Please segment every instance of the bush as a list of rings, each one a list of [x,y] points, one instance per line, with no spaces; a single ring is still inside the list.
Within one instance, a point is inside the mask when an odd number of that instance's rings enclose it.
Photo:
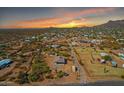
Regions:
[[[40,75],[47,74],[45,73],[50,73],[51,71],[49,67],[48,68],[47,64],[39,60],[35,60],[37,61],[32,65],[32,71],[29,75],[29,77],[28,77],[30,81],[34,82],[38,80],[39,78],[40,80]]]
[[[35,73],[30,73],[28,77],[29,80],[33,82],[37,81],[40,77],[39,74]]]
[[[46,77],[48,79],[53,79],[54,78],[52,74],[46,74],[45,78]]]
[[[64,72],[60,71],[57,73],[57,77],[62,78],[64,76]]]
[[[29,77],[29,80],[33,82],[38,80],[41,79],[43,80],[45,78],[43,78],[45,74],[47,74],[51,72],[50,67],[49,69],[49,65],[48,67],[47,65],[44,61],[39,59],[40,58],[37,58],[34,63],[33,65],[32,63],[32,72],[30,73],[28,79]],[[41,77],[42,75],[42,79]]]
[[[20,72],[18,76],[18,78],[17,82],[20,84],[29,83],[28,78],[28,74],[23,72]]]
[[[124,79],[124,75],[123,75],[120,77]]]
[[[0,51],[0,56],[6,56],[7,55],[5,51]]]
[[[79,61],[80,65],[84,66],[83,62],[81,61]]]
[[[33,64],[32,67],[32,71],[35,72],[39,73],[40,74],[46,73],[50,73],[51,71],[49,67],[44,63],[36,63],[38,64]]]
[[[36,58],[35,63],[44,63],[44,61],[38,58]]]
[[[67,53],[69,52],[64,51],[60,51],[56,53],[60,56],[68,57],[71,56]]]
[[[111,61],[112,60],[111,56],[106,55],[106,56],[103,57],[103,59],[107,61]]]

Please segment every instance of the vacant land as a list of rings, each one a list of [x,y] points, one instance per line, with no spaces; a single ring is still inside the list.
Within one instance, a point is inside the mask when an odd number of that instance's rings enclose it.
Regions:
[[[111,62],[110,64],[109,62],[105,64],[102,64],[96,59],[101,58],[99,53],[105,51],[103,52],[108,52],[108,50],[98,50],[96,51],[92,48],[91,48],[75,47],[75,49],[77,53],[81,59],[81,61],[84,65],[86,71],[88,72],[89,76],[90,77],[95,79],[95,78],[99,79],[97,78],[101,79],[99,78],[104,79],[109,79],[107,78],[112,79],[116,79],[114,78],[122,79],[122,78],[124,75],[124,69],[122,67],[118,67],[116,68],[111,66]],[[121,61],[118,57],[114,56],[112,57],[115,58],[117,61],[119,65],[120,63],[123,64],[119,61]]]

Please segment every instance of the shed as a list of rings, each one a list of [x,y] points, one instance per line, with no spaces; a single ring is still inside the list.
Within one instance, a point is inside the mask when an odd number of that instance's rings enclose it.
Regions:
[[[124,64],[122,64],[123,69],[124,68]]]
[[[58,64],[67,64],[67,59],[66,59],[63,57],[61,57],[59,56],[56,62]]]
[[[122,53],[120,53],[118,54],[121,59],[124,60],[124,54]]]
[[[8,66],[12,63],[12,60],[10,59],[4,59],[0,61],[0,69],[4,68]]]
[[[75,72],[77,71],[77,67],[76,66],[72,66],[72,71]]]
[[[117,62],[113,61],[110,63],[112,63],[112,67],[117,67]]]
[[[101,63],[103,64],[107,62],[103,59],[101,59],[100,62]]]
[[[59,45],[51,45],[52,48],[59,48],[61,46]]]
[[[109,54],[105,53],[100,53],[101,56],[104,57],[102,56],[107,56]]]

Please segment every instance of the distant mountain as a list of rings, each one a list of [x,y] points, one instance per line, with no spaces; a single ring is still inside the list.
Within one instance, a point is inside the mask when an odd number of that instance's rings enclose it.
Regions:
[[[119,20],[113,21],[111,20],[106,23],[99,25],[98,25],[94,27],[107,28],[124,28],[124,20]]]

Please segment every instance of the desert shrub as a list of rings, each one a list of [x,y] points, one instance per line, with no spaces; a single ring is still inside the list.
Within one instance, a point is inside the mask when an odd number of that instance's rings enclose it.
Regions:
[[[48,79],[53,79],[54,78],[52,74],[46,74],[45,78],[46,77]]]
[[[62,78],[64,76],[64,72],[60,71],[57,73],[57,77],[60,78]]]
[[[28,78],[28,74],[23,72],[20,72],[18,76],[18,78],[17,82],[20,84],[29,83]]]
[[[32,63],[32,72],[29,74],[28,79],[33,82],[37,81],[37,80],[41,79],[41,76],[43,76],[43,75],[51,72],[50,68],[49,68],[45,62],[38,60],[37,59],[33,65]],[[42,78],[42,79],[43,79],[44,78]]]
[[[124,75],[120,75],[122,76],[120,77],[124,79]]]
[[[6,52],[4,51],[0,51],[0,56],[6,56]]]
[[[30,73],[28,77],[29,80],[33,82],[37,81],[40,77],[40,75],[36,73]]]
[[[35,72],[39,73],[40,74],[47,73],[51,72],[50,68],[48,67],[46,63],[36,63],[38,64],[33,64],[32,67],[32,71]]]
[[[112,60],[111,56],[107,55],[102,58],[107,61],[111,61]]]

